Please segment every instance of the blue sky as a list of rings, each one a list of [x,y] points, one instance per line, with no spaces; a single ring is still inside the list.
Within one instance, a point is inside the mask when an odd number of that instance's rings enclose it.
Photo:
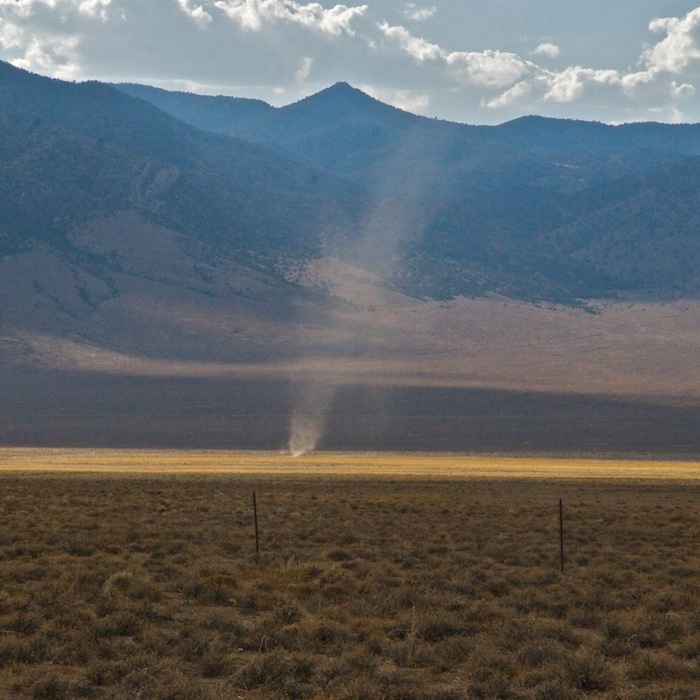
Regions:
[[[0,0],[0,58],[41,74],[73,80],[131,81],[196,92],[259,98],[276,105],[290,103],[342,79],[384,101],[417,113],[468,123],[499,123],[528,113],[616,122],[630,121],[700,121],[700,2],[673,0],[493,0],[426,1],[364,0],[343,4],[297,0]]]

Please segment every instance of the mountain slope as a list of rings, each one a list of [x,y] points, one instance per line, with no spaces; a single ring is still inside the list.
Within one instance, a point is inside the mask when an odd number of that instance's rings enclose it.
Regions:
[[[72,338],[138,356],[214,356],[236,350],[241,357],[284,350],[276,340],[280,326],[292,322],[308,293],[287,283],[279,269],[280,261],[316,256],[354,229],[345,222],[353,216],[349,206],[358,188],[312,170],[264,148],[227,137],[205,133],[179,121],[152,106],[100,83],[74,84],[42,78],[0,63],[0,264],[3,268],[0,301],[0,332],[17,339],[25,333]],[[256,329],[237,338],[235,327]],[[201,328],[201,338],[194,343],[195,328]]]
[[[4,237],[12,241],[32,237],[65,242],[66,231],[89,215],[120,209],[136,209],[156,222],[257,259],[275,260],[280,253],[318,250],[319,236],[344,218],[339,193],[345,194],[347,186],[258,146],[196,130],[144,102],[99,83],[72,84],[43,78],[0,64],[0,166],[8,176],[2,182],[3,212],[1,222]]]
[[[700,296],[700,282],[697,272],[700,266],[700,157],[690,157],[678,163],[659,166],[641,174],[620,179],[614,186],[597,187],[582,193],[571,204],[571,214],[567,222],[544,235],[541,242],[558,256],[578,260],[593,267],[615,283],[617,289],[648,294],[662,289],[668,294],[679,298]]]
[[[310,260],[333,257],[380,277],[386,285],[413,296],[441,299],[497,293],[507,297],[578,304],[583,300],[635,295],[663,299],[700,294],[700,282],[694,272],[698,243],[693,196],[700,174],[692,164],[700,143],[700,131],[697,126],[633,125],[622,127],[528,117],[496,127],[465,126],[418,117],[385,105],[344,83],[278,110],[257,101],[199,97],[135,86],[112,87],[92,82],[78,85],[42,78],[0,63],[0,255],[31,249],[33,240],[52,245],[72,263],[90,267],[90,274],[106,277],[118,269],[108,250],[88,250],[77,243],[79,230],[128,214],[142,226],[156,225],[220,255],[270,275],[271,282],[301,286]],[[167,109],[195,116],[200,126],[234,129],[265,145],[201,130],[122,90],[154,100]]]

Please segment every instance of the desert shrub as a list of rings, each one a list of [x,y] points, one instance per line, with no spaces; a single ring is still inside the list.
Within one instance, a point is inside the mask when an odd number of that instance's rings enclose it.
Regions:
[[[584,692],[603,692],[609,690],[615,686],[616,680],[613,669],[603,655],[587,650],[582,650],[564,659],[565,672],[570,684],[575,688]]]
[[[560,654],[556,647],[552,644],[547,642],[541,643],[534,642],[527,644],[521,648],[517,655],[518,662],[522,667],[530,669],[535,668],[540,668],[545,664],[558,661],[560,658]]]
[[[31,697],[37,700],[69,700],[75,696],[70,685],[67,681],[53,674],[34,682],[31,693]]]
[[[38,664],[45,660],[47,653],[46,645],[40,640],[28,640],[12,635],[6,635],[0,638],[0,668],[5,668],[14,664],[22,664],[31,665]]]
[[[35,633],[42,625],[43,621],[39,615],[34,611],[22,611],[10,616],[2,621],[2,629],[7,633],[16,634],[22,636],[29,636]]]
[[[140,633],[143,626],[139,617],[129,610],[118,610],[97,620],[95,624],[95,634],[99,637],[126,636],[133,636]]]
[[[562,682],[557,680],[551,680],[544,683],[534,691],[533,700],[572,700],[573,694],[569,686]]]
[[[235,680],[238,686],[248,689],[262,687],[280,691],[297,693],[301,684],[306,683],[311,677],[314,669],[314,665],[311,659],[303,656],[293,655],[281,650],[276,650],[269,653],[263,653],[255,656],[235,674]]]
[[[200,664],[200,672],[203,678],[215,678],[230,675],[233,669],[232,660],[226,650],[222,649],[209,649],[203,653]]]
[[[309,638],[312,648],[316,651],[323,651],[328,653],[342,644],[349,637],[349,633],[347,629],[341,625],[330,621],[314,626],[309,633]]]
[[[640,654],[632,661],[629,671],[629,677],[635,680],[648,682],[653,681],[676,680],[700,680],[700,673],[696,663],[690,663],[679,660],[664,652],[645,652]]]
[[[346,550],[341,548],[333,548],[325,555],[330,560],[336,562],[344,562],[352,559],[352,555]]]

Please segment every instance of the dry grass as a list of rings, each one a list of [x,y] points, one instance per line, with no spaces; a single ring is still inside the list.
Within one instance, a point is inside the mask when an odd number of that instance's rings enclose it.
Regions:
[[[311,476],[259,474],[107,474],[13,473],[5,468],[0,476],[0,698],[274,699],[279,698],[571,699],[581,697],[638,700],[696,698],[700,680],[700,522],[698,481],[484,478],[429,477],[359,478],[317,476],[310,459]],[[557,499],[564,500],[568,563],[563,576],[558,570]],[[255,557],[251,500],[255,489],[260,512],[261,554]],[[191,469],[208,470],[203,452],[183,456]],[[82,453],[82,469],[95,464],[97,452]],[[274,455],[258,456],[277,464]],[[456,458],[444,457],[443,469]]]
[[[0,472],[69,472],[151,474],[252,474],[263,476],[381,477],[394,478],[400,477],[472,479],[476,478],[639,479],[700,480],[700,462],[620,459],[581,459],[544,457],[538,458],[471,456],[458,454],[321,452],[295,458],[282,452],[209,450],[150,450],[7,448],[0,447]]]

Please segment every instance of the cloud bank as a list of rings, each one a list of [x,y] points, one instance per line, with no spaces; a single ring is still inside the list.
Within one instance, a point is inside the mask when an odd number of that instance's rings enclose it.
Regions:
[[[695,84],[700,76],[700,6],[680,17],[650,18],[648,45],[629,58],[629,70],[573,65],[551,66],[562,58],[559,44],[542,42],[519,53],[492,48],[477,50],[448,48],[416,31],[439,14],[436,6],[406,2],[390,19],[383,16],[369,4],[336,4],[290,0],[41,0],[0,0],[0,57],[28,70],[66,79],[130,80],[202,92],[257,96],[279,103],[290,102],[338,80],[346,80],[387,101],[427,114],[465,121],[501,121],[526,112],[617,121],[651,119],[663,121],[700,120],[700,107]]]

